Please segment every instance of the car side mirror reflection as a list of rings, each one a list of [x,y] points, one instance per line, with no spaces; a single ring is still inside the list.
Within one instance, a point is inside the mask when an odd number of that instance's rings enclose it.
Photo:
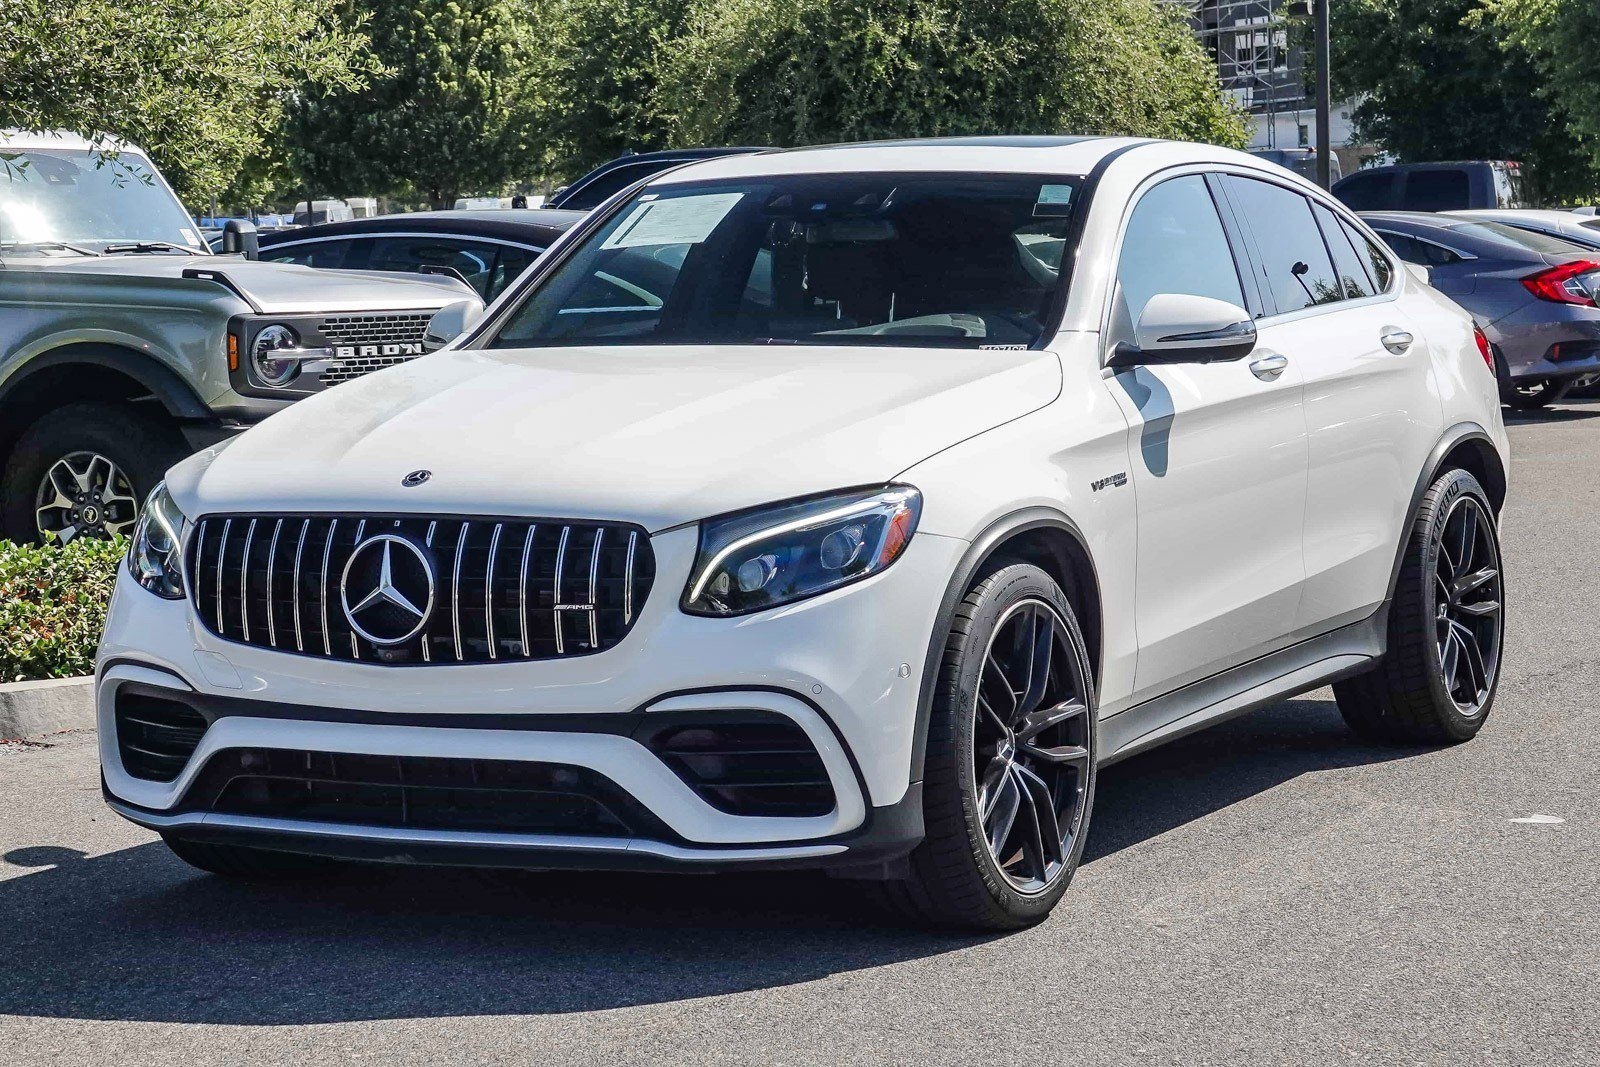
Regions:
[[[451,303],[438,310],[429,321],[422,343],[425,351],[430,352],[439,350],[469,330],[482,317],[483,309],[481,305],[473,301],[462,300]]]
[[[1201,296],[1164,293],[1153,296],[1144,306],[1134,330],[1136,341],[1119,343],[1112,352],[1107,365],[1117,370],[1146,365],[1205,363],[1242,359],[1255,347],[1257,335],[1254,323],[1244,309],[1229,302]]]

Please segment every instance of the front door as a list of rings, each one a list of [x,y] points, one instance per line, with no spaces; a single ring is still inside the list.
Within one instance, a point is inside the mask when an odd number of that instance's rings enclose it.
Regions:
[[[1292,359],[1279,371],[1269,346],[1260,346],[1246,358],[1231,362],[1140,367],[1115,374],[1106,383],[1130,420],[1129,461],[1137,499],[1136,621],[1139,646],[1133,701],[1148,699],[1280,647],[1293,626],[1304,577],[1302,537],[1306,499],[1307,445],[1302,400],[1302,371]],[[1142,194],[1128,219],[1119,254],[1113,307],[1104,339],[1106,350],[1132,337],[1132,325],[1149,298],[1161,292],[1205,296],[1247,308],[1257,305],[1244,291],[1253,281],[1240,267],[1209,185],[1201,174],[1165,179]]]

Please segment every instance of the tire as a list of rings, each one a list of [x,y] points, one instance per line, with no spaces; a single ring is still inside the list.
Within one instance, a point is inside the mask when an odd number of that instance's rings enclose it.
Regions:
[[[163,841],[175,855],[189,865],[202,871],[231,879],[250,881],[288,880],[327,872],[335,866],[334,861],[320,857],[241,846],[194,841],[169,834],[162,834]]]
[[[1377,668],[1333,685],[1340,712],[1353,731],[1370,741],[1407,744],[1449,744],[1468,740],[1477,734],[1492,709],[1498,685],[1504,634],[1504,586],[1498,533],[1493,508],[1478,481],[1469,473],[1460,469],[1444,472],[1425,494],[1411,527],[1388,621],[1387,651]],[[1460,560],[1468,512],[1472,518],[1472,559]],[[1450,593],[1470,577],[1476,584],[1464,592]],[[1476,658],[1466,644],[1470,639],[1477,649]]]
[[[1535,384],[1503,385],[1501,389],[1501,399],[1506,405],[1518,410],[1535,410],[1557,402],[1564,398],[1573,385],[1570,380],[1564,381],[1547,379]]]
[[[960,604],[945,646],[930,713],[923,788],[926,837],[908,858],[909,876],[878,885],[884,903],[917,924],[979,930],[1015,930],[1044,920],[1063,895],[1081,858],[1093,803],[1097,752],[1092,674],[1082,633],[1068,599],[1050,575],[1032,565],[1010,563],[981,578]],[[1020,675],[1024,641],[1035,650],[1050,647],[1050,665],[1038,690]],[[1004,716],[987,713],[1005,700],[993,671],[984,673],[993,646],[994,662],[1020,677],[1005,689],[1022,696]],[[1000,720],[1016,715],[1035,724],[1056,720],[1041,732],[1004,728]],[[1044,823],[1029,823],[1030,814],[1047,811],[1059,829],[1054,844]],[[988,843],[991,832],[1003,838],[998,853]]]
[[[46,526],[77,531],[67,538],[131,533],[132,521],[145,498],[172,465],[188,453],[176,426],[126,405],[90,402],[65,405],[38,417],[20,436],[6,463],[0,491],[0,536],[21,544],[61,540],[61,532],[47,538],[41,534],[38,515],[42,494],[53,491],[44,484],[54,470],[63,481],[80,471],[89,477],[88,512],[69,512],[65,507],[49,509]],[[95,465],[96,456],[121,477],[104,478],[104,465]],[[83,521],[84,514],[99,521]]]

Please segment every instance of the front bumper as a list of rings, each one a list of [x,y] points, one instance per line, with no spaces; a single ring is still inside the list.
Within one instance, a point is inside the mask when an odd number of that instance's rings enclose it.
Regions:
[[[571,660],[401,667],[322,660],[222,641],[197,624],[188,603],[159,600],[121,577],[102,643],[97,694],[103,779],[110,806],[142,826],[195,838],[250,841],[268,847],[358,858],[541,867],[716,869],[731,866],[867,866],[905,854],[921,836],[920,792],[909,776],[923,665],[940,598],[966,542],[921,533],[884,574],[809,601],[735,620],[687,617],[676,606],[697,545],[695,531],[686,528],[653,537],[659,577],[634,629],[616,648]],[[184,799],[213,755],[245,749],[560,764],[600,774],[647,810],[660,831],[611,837],[366,825],[197,810]],[[720,714],[731,709],[758,709],[799,726],[824,764],[836,803],[827,814],[796,816],[732,814],[707,802],[635,735],[637,726],[665,715]],[[130,775],[118,746],[117,694],[128,687],[195,704],[208,723],[191,757],[171,782]]]

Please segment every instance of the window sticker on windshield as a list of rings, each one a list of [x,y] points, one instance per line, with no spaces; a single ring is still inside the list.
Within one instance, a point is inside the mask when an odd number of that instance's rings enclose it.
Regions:
[[[200,236],[193,231],[187,229],[182,231],[184,239],[187,245],[197,248],[201,246],[202,242]]]
[[[688,196],[638,203],[602,245],[605,249],[682,244],[698,244],[706,240],[717,226],[743,197],[743,193],[725,193]]]
[[[1033,211],[1035,217],[1046,217],[1065,216],[1071,214],[1071,203],[1073,192],[1073,186],[1065,184],[1042,184]]]

